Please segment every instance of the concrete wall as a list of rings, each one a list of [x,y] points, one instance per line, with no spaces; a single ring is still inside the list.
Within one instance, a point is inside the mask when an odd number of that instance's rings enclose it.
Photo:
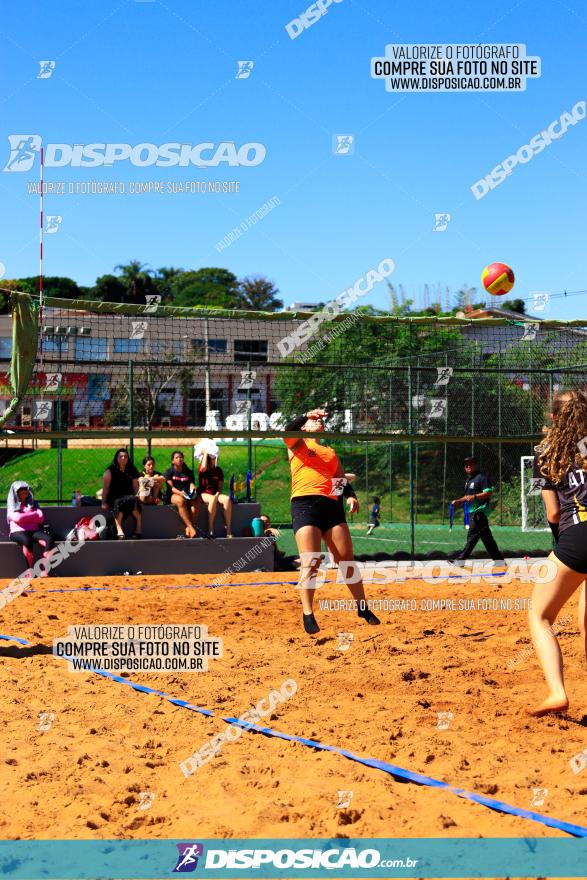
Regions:
[[[274,571],[274,557],[273,540],[257,538],[209,539],[184,540],[152,539],[138,541],[99,541],[87,542],[74,554],[60,564],[51,574],[55,577],[100,577],[140,571],[145,574],[198,574],[230,572],[226,582],[238,581],[240,572],[262,569],[268,571]],[[26,566],[20,548],[12,542],[0,542],[0,572],[2,578],[13,578],[24,573]]]
[[[158,538],[165,539],[174,538],[185,529],[175,509],[167,505],[143,506],[143,538]],[[45,520],[57,539],[63,539],[82,516],[92,517],[103,512],[99,506],[85,506],[80,508],[66,507],[44,507]],[[252,519],[260,515],[260,505],[256,503],[241,503],[233,505],[232,527],[235,537],[242,537],[245,530],[250,528]],[[0,542],[8,540],[8,529],[5,507],[0,507]],[[225,537],[224,521],[222,511],[218,508],[215,522],[214,537]],[[208,524],[206,507],[203,503],[200,513],[198,524],[202,530],[207,532]],[[134,528],[134,520],[131,516],[123,522],[123,527],[127,535],[132,535]]]
[[[167,506],[143,508],[143,540],[116,540],[87,542],[54,570],[53,577],[96,577],[120,574],[126,571],[148,574],[190,574],[231,572],[228,581],[238,579],[239,571],[252,571],[256,569],[274,570],[274,540],[240,536],[260,512],[260,505],[243,503],[234,505],[233,518],[234,538],[176,540],[176,536],[183,532],[183,526],[175,510]],[[22,574],[26,567],[21,549],[9,540],[5,508],[0,508],[0,578],[12,578]],[[57,540],[62,540],[82,516],[93,516],[102,512],[100,507],[46,507],[44,511],[46,520]],[[222,513],[218,511],[215,526],[215,535],[225,535]],[[199,524],[203,530],[207,530],[207,511],[202,507]],[[132,534],[134,521],[132,518],[124,522],[126,533]],[[38,546],[35,550],[35,560],[40,555]]]

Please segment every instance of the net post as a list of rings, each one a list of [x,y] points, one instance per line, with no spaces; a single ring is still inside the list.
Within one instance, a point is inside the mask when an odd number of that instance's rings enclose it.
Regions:
[[[43,237],[44,215],[44,148],[41,142],[40,151],[40,212],[39,243],[39,320],[42,329],[44,317],[43,309],[44,305],[43,298]],[[43,335],[41,331],[40,344],[40,355],[42,360],[43,352]]]
[[[58,432],[62,430],[62,385],[63,381],[62,364],[62,355],[63,333],[58,336],[59,361],[58,368],[59,379],[57,387],[56,423]],[[62,455],[63,442],[60,437],[57,441],[57,499],[59,504],[63,504],[63,478]]]

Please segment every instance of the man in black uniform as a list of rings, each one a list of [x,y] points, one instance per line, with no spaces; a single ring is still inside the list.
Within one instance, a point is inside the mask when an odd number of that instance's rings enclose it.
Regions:
[[[480,472],[475,457],[466,457],[464,461],[464,467],[467,477],[465,483],[465,494],[460,498],[452,500],[452,505],[455,506],[466,503],[468,507],[469,517],[469,528],[467,540],[464,548],[461,552],[453,561],[457,565],[462,564],[469,558],[480,538],[488,553],[495,562],[504,563],[504,558],[496,543],[489,526],[488,517],[493,488],[487,475]]]

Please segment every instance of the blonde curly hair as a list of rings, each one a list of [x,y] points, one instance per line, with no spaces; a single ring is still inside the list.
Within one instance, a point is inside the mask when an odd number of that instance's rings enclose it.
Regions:
[[[587,457],[583,456],[578,446],[579,441],[584,439],[587,446],[587,394],[580,390],[570,390],[557,393],[553,399],[553,424],[540,445],[538,460],[540,471],[547,479],[555,485],[559,483],[573,466],[587,470]]]

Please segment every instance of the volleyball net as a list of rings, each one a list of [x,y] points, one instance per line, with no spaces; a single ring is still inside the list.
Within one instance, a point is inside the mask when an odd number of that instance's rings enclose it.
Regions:
[[[200,436],[222,439],[222,456],[236,484],[271,508],[274,521],[287,520],[282,481],[288,477],[282,436],[287,419],[317,406],[329,411],[325,434],[340,452],[345,468],[357,474],[356,488],[364,508],[374,495],[381,499],[381,526],[371,537],[400,528],[448,528],[448,502],[463,492],[463,456],[474,454],[496,484],[493,522],[505,528],[521,527],[524,487],[521,459],[532,455],[546,421],[552,395],[557,389],[587,385],[587,321],[560,322],[529,319],[394,317],[361,311],[337,314],[285,312],[269,313],[166,307],[154,301],[132,305],[46,298],[42,305],[34,296],[12,293],[12,316],[0,316],[0,421],[5,464],[0,470],[0,492],[12,475],[11,455],[18,449],[43,454],[47,483],[41,494],[50,500],[65,501],[76,487],[88,494],[104,464],[112,447],[130,444],[136,458],[147,449],[175,445],[189,454]],[[541,529],[540,501],[528,499],[526,526]],[[88,462],[100,449],[100,464]]]

